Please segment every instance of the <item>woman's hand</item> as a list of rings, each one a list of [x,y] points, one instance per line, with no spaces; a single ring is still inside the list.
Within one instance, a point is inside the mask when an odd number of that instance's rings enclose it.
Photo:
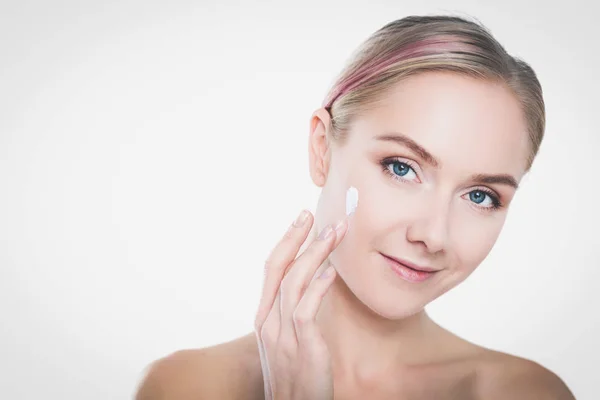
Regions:
[[[316,324],[315,318],[322,300],[335,278],[337,272],[329,265],[323,274],[316,274],[319,267],[343,238],[347,230],[348,222],[345,217],[336,227],[327,226],[299,257],[296,256],[307,237],[313,224],[313,216],[305,210],[292,225],[271,253],[265,265],[265,278],[262,295],[255,322],[255,331],[258,342],[264,381],[266,400],[333,400],[333,381],[330,356],[325,342]]]

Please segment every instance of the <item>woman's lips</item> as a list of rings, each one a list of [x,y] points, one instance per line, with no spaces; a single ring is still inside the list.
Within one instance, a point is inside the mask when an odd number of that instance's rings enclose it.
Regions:
[[[392,257],[381,254],[391,268],[395,272],[402,278],[410,282],[420,282],[424,281],[434,275],[437,271],[429,268],[419,267],[417,268],[422,268],[422,270],[418,270],[410,267],[402,262]]]

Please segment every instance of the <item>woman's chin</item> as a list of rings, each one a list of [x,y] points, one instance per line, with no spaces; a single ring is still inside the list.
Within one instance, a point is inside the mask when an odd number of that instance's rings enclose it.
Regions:
[[[407,299],[397,295],[389,295],[391,296],[379,295],[375,296],[368,294],[357,298],[373,312],[382,318],[389,320],[400,320],[408,318],[421,312],[424,308],[426,304],[422,299]]]
[[[429,301],[424,297],[424,293],[414,292],[407,292],[396,287],[386,285],[385,282],[370,282],[368,278],[345,276],[341,270],[341,277],[344,284],[352,294],[352,296],[373,313],[382,318],[390,320],[401,320],[412,316],[421,312]]]

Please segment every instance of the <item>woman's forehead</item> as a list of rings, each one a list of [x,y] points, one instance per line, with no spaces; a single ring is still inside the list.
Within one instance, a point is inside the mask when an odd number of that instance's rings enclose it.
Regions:
[[[382,135],[399,133],[413,140],[441,160],[441,164],[454,165],[476,165],[493,170],[502,169],[518,175],[523,174],[526,167],[529,145],[526,122],[517,100],[505,86],[456,74],[440,73],[429,73],[412,77],[398,84],[383,97],[376,107],[369,110],[354,120],[350,140],[357,140],[372,146],[379,142]]]

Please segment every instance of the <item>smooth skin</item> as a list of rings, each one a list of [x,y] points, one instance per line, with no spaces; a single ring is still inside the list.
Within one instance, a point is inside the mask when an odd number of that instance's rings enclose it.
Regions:
[[[256,316],[255,331],[235,340],[207,348],[179,351],[152,363],[138,388],[136,400],[175,399],[274,399],[278,400],[323,399],[474,399],[575,399],[559,376],[536,362],[472,344],[433,322],[423,307],[467,278],[488,255],[503,226],[509,205],[525,172],[529,146],[525,122],[518,101],[505,86],[446,72],[429,72],[410,77],[390,90],[378,105],[355,120],[345,143],[330,140],[328,111],[318,108],[311,118],[309,149],[310,178],[323,190],[314,216],[309,214],[304,223],[295,222],[268,257],[261,301]],[[400,279],[384,260],[383,253],[438,270],[425,282],[413,283]],[[344,214],[345,194],[349,185],[358,188],[360,201],[355,213],[347,220]],[[342,223],[326,238],[318,233]],[[330,275],[319,277],[330,266]],[[496,177],[481,180],[482,175]]]

